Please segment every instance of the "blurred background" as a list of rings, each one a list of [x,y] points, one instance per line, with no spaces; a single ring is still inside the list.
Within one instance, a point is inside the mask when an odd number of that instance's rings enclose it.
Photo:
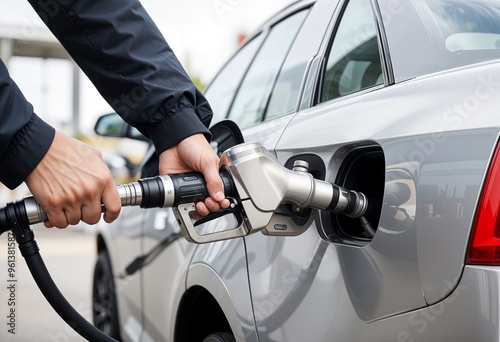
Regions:
[[[87,78],[69,58],[57,41],[36,14],[27,1],[0,0],[0,56],[7,65],[11,75],[35,109],[36,113],[53,126],[69,135],[79,138],[104,149],[116,149],[125,153],[135,162],[144,151],[137,143],[129,141],[118,142],[100,138],[96,139],[93,133],[93,126],[100,115],[114,111],[101,97]],[[289,0],[221,0],[199,1],[193,0],[177,1],[145,0],[141,2],[152,17],[190,76],[202,91],[227,59],[253,30],[275,12],[293,1]],[[26,188],[22,187],[15,192],[7,191],[0,185],[0,204],[18,197],[18,193],[24,193]]]
[[[142,142],[96,137],[93,133],[94,124],[99,116],[113,111],[101,97],[87,78],[70,59],[38,17],[27,1],[0,0],[0,56],[7,65],[10,73],[26,97],[33,105],[37,114],[54,127],[100,148],[114,168],[117,182],[127,181],[131,164],[139,163],[146,145]],[[293,1],[287,0],[219,0],[201,1],[143,0],[142,3],[152,17],[190,76],[202,91],[223,64],[254,29],[275,12]],[[35,233],[48,267],[63,293],[74,306],[89,318],[91,306],[90,302],[91,280],[95,253],[91,227],[79,226],[60,231],[37,227]],[[81,339],[68,329],[47,304],[36,287],[19,253],[17,257],[18,307],[16,335],[7,332],[7,236],[0,236],[0,318],[0,341],[80,341]],[[0,206],[28,194],[24,185],[13,191],[7,189],[0,182]]]

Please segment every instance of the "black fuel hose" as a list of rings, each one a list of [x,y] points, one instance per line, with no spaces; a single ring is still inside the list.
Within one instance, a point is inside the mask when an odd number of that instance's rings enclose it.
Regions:
[[[117,341],[91,324],[72,307],[57,287],[49,273],[41,256],[30,225],[42,222],[46,219],[46,213],[34,199],[30,196],[20,200],[8,203],[5,207],[0,207],[0,234],[10,230],[14,233],[18,246],[37,285],[46,299],[57,313],[70,327],[87,340],[98,342]],[[117,187],[122,201],[122,205],[137,205],[143,208],[175,206],[181,203],[196,201],[208,196],[208,192],[202,175],[197,172],[167,176],[160,176],[142,179],[130,184],[121,185]],[[226,194],[234,193],[234,186],[230,177],[226,172],[220,172]]]
[[[40,254],[38,246],[34,238],[33,232],[30,228],[27,213],[23,201],[19,201],[9,203],[4,207],[0,209],[0,223],[1,231],[9,230],[5,227],[10,227],[16,239],[21,254],[25,259],[28,267],[37,285],[48,302],[62,319],[73,329],[84,338],[90,341],[103,342],[116,340],[107,335],[92,325],[73,308],[58,289],[46,267]]]
[[[32,240],[31,243],[26,243],[19,246],[20,250],[26,261],[28,267],[37,285],[48,302],[62,319],[74,330],[83,337],[89,341],[104,342],[117,340],[105,334],[90,323],[76,311],[59,290],[51,277],[39,252],[33,252],[38,249],[36,241]]]

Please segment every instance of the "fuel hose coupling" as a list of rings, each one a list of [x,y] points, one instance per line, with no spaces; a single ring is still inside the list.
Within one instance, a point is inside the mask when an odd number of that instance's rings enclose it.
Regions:
[[[335,214],[343,214],[352,218],[359,218],[364,216],[368,209],[368,199],[363,193],[347,189],[330,183],[332,188],[332,195],[330,204],[325,209],[330,211]]]

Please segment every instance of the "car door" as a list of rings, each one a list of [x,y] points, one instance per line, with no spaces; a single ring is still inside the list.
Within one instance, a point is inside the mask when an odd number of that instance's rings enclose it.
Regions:
[[[122,276],[127,266],[129,266],[135,256],[141,255],[142,251],[141,244],[141,236],[143,229],[143,224],[146,211],[138,207],[128,207],[122,209],[120,216],[114,224],[110,225],[103,224],[102,234],[107,237],[103,240],[113,242],[112,247],[107,249],[110,255],[114,273],[116,277],[114,278],[116,295],[120,304],[118,307],[118,316],[120,320],[120,324],[125,332],[124,339],[129,340],[137,340],[142,332],[142,317],[143,303],[141,295],[141,281],[140,274],[135,274],[125,277]],[[102,242],[98,240],[98,245]]]
[[[260,339],[267,341],[335,341],[334,331],[355,333],[351,335],[340,334],[339,341],[358,340],[363,331],[355,326],[361,322],[347,295],[339,260],[335,246],[321,239],[314,225],[301,235],[294,237],[271,237],[257,234],[246,237],[250,283],[255,320]],[[352,9],[347,10],[343,2],[321,1],[316,2],[303,25],[292,50],[297,55],[289,54],[290,62],[285,61],[284,65],[293,65],[298,58],[305,58],[305,54],[300,55],[300,47],[310,44],[308,70],[318,69],[323,57],[327,59],[327,51],[332,45],[329,38],[333,31],[341,32],[347,41],[340,42],[339,53],[332,57],[330,68],[337,68],[335,79],[343,69],[342,88],[337,89],[346,100],[383,87],[386,81],[382,73],[375,23],[370,1],[364,1],[361,5],[355,0]],[[326,120],[319,125],[310,128],[302,117],[303,109],[287,125],[279,139],[275,151],[280,163],[284,165],[291,156],[303,153],[313,153],[325,159],[329,146],[317,140],[325,138],[335,143],[337,137],[327,130],[334,123]],[[307,106],[302,103],[313,102],[311,92],[317,81],[315,74],[311,72],[302,78],[301,98],[297,110]],[[341,55],[354,49],[361,46],[351,63]],[[363,73],[367,74],[364,81],[350,78]],[[343,18],[344,26],[337,27],[338,18]],[[357,31],[363,34],[357,39],[353,33]],[[314,40],[316,51],[311,47]]]
[[[175,331],[175,310],[182,297],[184,289],[184,283],[190,259],[196,247],[183,238],[172,210],[168,209],[150,209],[145,216],[144,229],[141,239],[141,255],[146,261],[139,271],[142,281],[141,291],[143,302],[143,309],[144,331],[141,338],[142,341],[165,341],[170,339],[170,334]]]
[[[248,265],[257,327],[261,339],[271,341],[301,341],[305,340],[326,341],[362,340],[364,322],[425,305],[420,284],[418,268],[413,257],[414,248],[403,243],[415,240],[405,238],[399,241],[396,233],[395,246],[386,256],[392,260],[385,263],[378,260],[376,251],[370,251],[372,238],[359,222],[350,219],[319,215],[315,223],[303,235],[287,238],[256,235],[246,238],[248,251],[257,257]],[[322,65],[305,80],[303,103],[300,111],[286,127],[275,149],[278,160],[283,164],[293,155],[310,154],[322,158],[326,171],[325,179],[338,183],[337,176],[346,174],[340,185],[352,188],[382,201],[385,183],[385,160],[382,148],[376,139],[370,139],[377,131],[380,118],[373,115],[378,93],[392,82],[386,65],[372,0],[349,0],[330,12],[331,22],[329,27],[319,34],[325,35],[317,57]],[[403,179],[411,190],[415,187],[407,170],[394,170],[394,176]],[[379,212],[368,218],[370,224],[376,228],[380,217]]]

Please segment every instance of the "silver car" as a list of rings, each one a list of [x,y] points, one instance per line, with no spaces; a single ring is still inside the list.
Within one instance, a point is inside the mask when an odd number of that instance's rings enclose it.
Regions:
[[[94,281],[94,324],[123,341],[343,341],[500,341],[500,151],[497,145],[500,127],[500,0],[302,0],[287,7],[261,26],[222,68],[205,93],[215,112],[214,122],[230,120],[238,124],[246,142],[257,141],[267,148],[283,166],[297,158],[308,159],[313,176],[363,193],[381,205],[366,218],[375,231],[372,235],[359,220],[319,210],[313,223],[303,234],[292,237],[273,237],[258,233],[239,238],[197,245],[183,240],[171,209],[124,208],[119,219],[111,225],[102,226],[97,236],[98,257]],[[218,227],[230,224],[228,216],[207,223]]]

